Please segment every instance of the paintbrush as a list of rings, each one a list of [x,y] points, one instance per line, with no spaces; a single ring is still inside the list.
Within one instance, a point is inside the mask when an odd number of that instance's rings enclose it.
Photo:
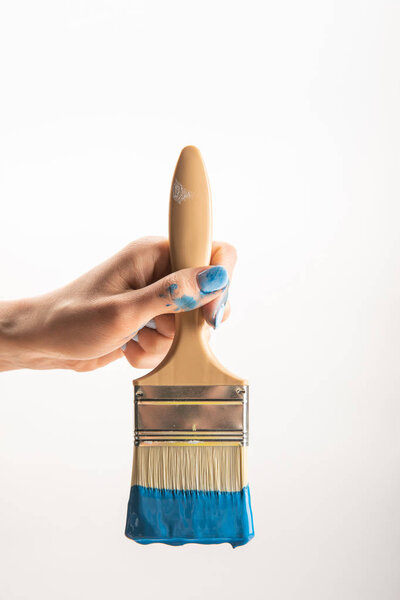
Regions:
[[[246,448],[248,441],[248,386],[245,380],[232,374],[219,363],[208,346],[205,321],[200,308],[175,315],[176,327],[172,346],[164,360],[150,373],[134,381],[135,439],[132,479],[125,535],[142,544],[161,542],[172,545],[191,543],[214,544],[228,542],[234,547],[248,542],[254,534],[246,467],[247,463]],[[197,148],[188,146],[181,152],[172,181],[169,216],[169,235],[171,266],[172,270],[209,265],[212,239],[211,222],[211,198],[208,180],[201,154]]]

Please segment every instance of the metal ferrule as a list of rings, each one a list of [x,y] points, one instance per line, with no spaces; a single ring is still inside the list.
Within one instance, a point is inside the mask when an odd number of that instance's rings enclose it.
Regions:
[[[163,445],[211,445],[248,446],[248,386],[230,386],[226,385],[204,386],[148,386],[134,385],[135,401],[135,446]]]

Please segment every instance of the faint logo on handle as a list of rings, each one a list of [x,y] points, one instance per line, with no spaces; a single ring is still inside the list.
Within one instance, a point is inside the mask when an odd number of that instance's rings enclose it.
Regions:
[[[177,179],[175,179],[173,184],[172,193],[173,200],[180,204],[184,201],[191,197],[191,192],[186,189]]]

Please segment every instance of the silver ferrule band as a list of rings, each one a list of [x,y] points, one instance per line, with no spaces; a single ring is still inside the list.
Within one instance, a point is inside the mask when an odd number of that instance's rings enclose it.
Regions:
[[[213,445],[244,446],[248,445],[248,386],[230,386],[226,385],[204,386],[150,386],[134,385],[135,401],[135,445]]]

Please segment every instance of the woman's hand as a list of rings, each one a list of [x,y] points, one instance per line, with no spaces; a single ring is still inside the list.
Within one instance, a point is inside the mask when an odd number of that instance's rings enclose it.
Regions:
[[[42,369],[60,368],[87,371],[98,368],[125,355],[133,366],[139,368],[152,368],[160,362],[170,347],[174,334],[174,314],[202,306],[205,319],[214,328],[229,315],[227,300],[229,283],[236,260],[236,252],[232,246],[217,241],[213,244],[211,266],[170,272],[168,240],[160,238],[144,238],[131,243],[116,255],[63,288],[37,298],[0,303],[0,370],[23,368]]]

